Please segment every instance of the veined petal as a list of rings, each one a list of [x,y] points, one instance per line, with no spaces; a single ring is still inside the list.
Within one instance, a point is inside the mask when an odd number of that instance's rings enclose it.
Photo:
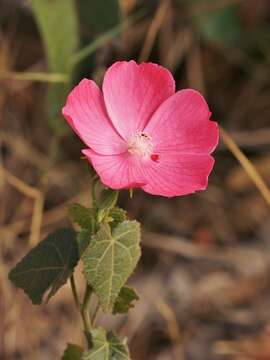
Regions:
[[[144,175],[148,184],[141,186],[143,190],[151,194],[169,197],[189,194],[199,190],[203,190],[207,187],[208,177],[214,165],[214,160],[211,155],[205,154],[182,154],[165,153],[160,155],[158,161],[148,161],[147,167],[144,167]]]
[[[126,139],[131,135],[138,131],[142,131],[157,108],[169,97],[175,92],[175,82],[170,72],[166,69],[158,65],[151,63],[143,63],[138,65],[135,61],[125,62],[127,61],[120,61],[111,66],[107,71],[104,78],[103,87],[104,98],[107,110],[111,120],[117,130],[122,137]]]
[[[98,153],[103,154],[116,154],[124,152],[126,149],[126,142],[122,139],[113,126],[107,114],[102,93],[93,80],[83,79],[71,92],[68,97],[66,104],[61,111],[72,128],[85,144]]]
[[[82,152],[89,160],[100,177],[102,183],[109,187],[113,189],[125,189],[139,187],[143,186],[146,182],[143,173],[141,169],[141,164],[139,158],[135,156],[133,156],[128,152],[116,155],[106,155],[106,156],[98,154],[90,149],[86,149],[82,151]]]
[[[177,92],[163,103],[156,111],[146,127],[144,131],[151,138],[154,145],[154,152],[158,154],[160,153],[169,152],[189,154],[205,154],[213,152],[218,142],[218,130],[217,123],[209,120],[210,112],[207,103],[199,92],[190,89],[186,89]]]

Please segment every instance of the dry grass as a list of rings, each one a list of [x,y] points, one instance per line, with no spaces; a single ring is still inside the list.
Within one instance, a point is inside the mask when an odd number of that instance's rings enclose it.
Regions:
[[[141,219],[144,228],[143,237],[144,255],[139,269],[131,281],[142,298],[128,316],[120,316],[115,319],[100,316],[98,320],[129,338],[134,360],[152,360],[190,359],[198,360],[233,359],[269,359],[270,289],[269,277],[270,261],[269,182],[269,132],[270,92],[269,63],[265,60],[258,62],[246,52],[235,48],[229,51],[200,37],[192,21],[194,16],[203,13],[210,14],[234,1],[204,1],[200,5],[179,8],[178,1],[159,1],[150,14],[131,28],[126,30],[121,48],[114,42],[97,53],[94,70],[87,69],[89,77],[99,75],[106,66],[119,57],[134,57],[163,63],[174,72],[178,88],[191,87],[199,89],[207,96],[215,118],[222,124],[221,135],[222,142],[216,153],[216,166],[207,191],[193,196],[170,200],[151,197],[136,190],[132,200],[124,193],[121,198],[122,205],[127,208],[131,216]],[[40,40],[15,31],[19,20],[14,18],[1,34],[0,55],[0,203],[0,359],[58,359],[67,342],[82,342],[81,325],[71,298],[69,287],[65,285],[50,303],[39,308],[32,306],[22,292],[14,290],[7,278],[8,272],[30,247],[51,230],[67,223],[66,214],[67,204],[73,202],[90,203],[90,178],[86,162],[79,158],[81,144],[78,140],[69,136],[58,140],[56,147],[42,113],[46,76],[43,55],[40,51],[38,60],[32,51],[21,57],[22,49],[29,49]],[[130,14],[137,1],[123,1],[126,13]],[[81,270],[77,269],[75,276],[81,285]],[[265,13],[270,12],[269,2],[265,1]],[[30,71],[40,75],[35,78],[29,78]],[[64,80],[55,74],[49,80]],[[258,27],[263,18],[255,19]],[[18,13],[25,10],[18,6]],[[251,9],[255,3],[249,0]],[[21,69],[28,71],[22,75]]]

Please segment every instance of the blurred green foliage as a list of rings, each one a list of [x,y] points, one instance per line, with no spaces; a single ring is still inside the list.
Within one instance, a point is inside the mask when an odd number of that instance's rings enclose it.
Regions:
[[[204,37],[209,41],[226,47],[235,46],[239,45],[243,36],[243,28],[240,20],[241,20],[237,13],[237,4],[231,4],[209,14],[202,14],[195,16],[195,22],[197,26],[203,37]]]
[[[241,49],[246,53],[258,59],[268,51],[270,35],[270,30],[269,23],[266,16],[264,19],[261,18],[258,24],[260,26],[248,26],[245,22],[245,17],[241,10],[242,2],[244,5],[244,0],[231,3],[220,3],[219,7],[217,0],[186,0],[186,4],[192,8],[198,5],[199,11],[196,11],[192,17],[194,23],[199,33],[204,39],[206,43],[215,45],[222,49],[226,50],[232,48]]]
[[[66,129],[66,123],[61,119],[60,112],[71,86],[77,64],[83,61],[89,61],[89,56],[120,32],[123,25],[120,5],[118,0],[108,0],[104,1],[94,0],[88,1],[84,0],[78,1],[78,10],[75,5],[75,0],[32,0],[31,5],[42,39],[45,53],[47,58],[48,70],[52,73],[67,75],[67,80],[59,83],[54,83],[49,86],[48,97],[46,105],[48,121],[55,134],[62,134]],[[84,47],[77,51],[80,43],[81,33],[85,27],[92,36],[90,44],[88,39],[81,43]],[[79,29],[78,22],[78,13],[79,10],[81,29]],[[94,40],[93,36],[98,36]]]
[[[85,27],[94,35],[101,34],[118,25],[122,20],[122,14],[120,5],[118,0],[91,0],[91,5],[88,0],[79,0],[79,8],[80,18],[83,25]]]
[[[48,65],[50,72],[59,72],[66,73],[69,71],[68,64],[69,58],[77,48],[79,40],[77,18],[75,8],[74,0],[32,0],[31,4],[42,38],[47,58]]]
[[[77,19],[74,0],[32,0],[31,5],[39,28],[47,58],[48,68],[50,72],[63,73],[67,75],[69,80],[65,83],[59,83],[50,85],[48,93],[47,110],[49,123],[54,131],[57,133],[64,131],[65,126],[65,122],[59,119],[59,111],[65,100],[70,84],[72,74],[72,70],[69,65],[69,59],[79,45],[79,35]]]

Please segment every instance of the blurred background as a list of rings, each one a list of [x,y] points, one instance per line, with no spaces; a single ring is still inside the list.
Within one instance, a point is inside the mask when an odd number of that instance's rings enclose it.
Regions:
[[[206,191],[192,195],[171,199],[150,196],[136,189],[132,200],[124,191],[119,200],[131,217],[140,220],[143,226],[143,257],[136,272],[129,282],[135,288],[141,299],[127,316],[101,317],[101,322],[122,336],[128,336],[133,360],[217,360],[221,359],[244,360],[270,360],[270,197],[269,193],[270,173],[270,0],[78,0],[0,0],[0,292],[0,359],[51,360],[60,359],[67,342],[82,344],[81,320],[76,312],[68,284],[47,305],[33,306],[23,292],[15,289],[7,278],[8,272],[25,253],[49,232],[68,223],[67,205],[75,201],[90,206],[91,179],[88,164],[81,157],[81,142],[66,125],[59,112],[69,89],[84,76],[101,83],[106,68],[119,58],[158,62],[173,72],[178,89],[190,87],[200,90],[207,98],[215,120],[222,126],[220,145],[215,153],[216,163]],[[81,267],[74,274],[81,284]]]

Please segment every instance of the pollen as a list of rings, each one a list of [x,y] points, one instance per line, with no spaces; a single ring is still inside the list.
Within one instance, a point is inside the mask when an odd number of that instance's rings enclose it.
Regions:
[[[151,154],[153,153],[153,145],[150,137],[146,134],[141,132],[138,132],[133,135],[132,135],[128,141],[128,151],[132,154],[134,154],[147,159],[151,158]]]

